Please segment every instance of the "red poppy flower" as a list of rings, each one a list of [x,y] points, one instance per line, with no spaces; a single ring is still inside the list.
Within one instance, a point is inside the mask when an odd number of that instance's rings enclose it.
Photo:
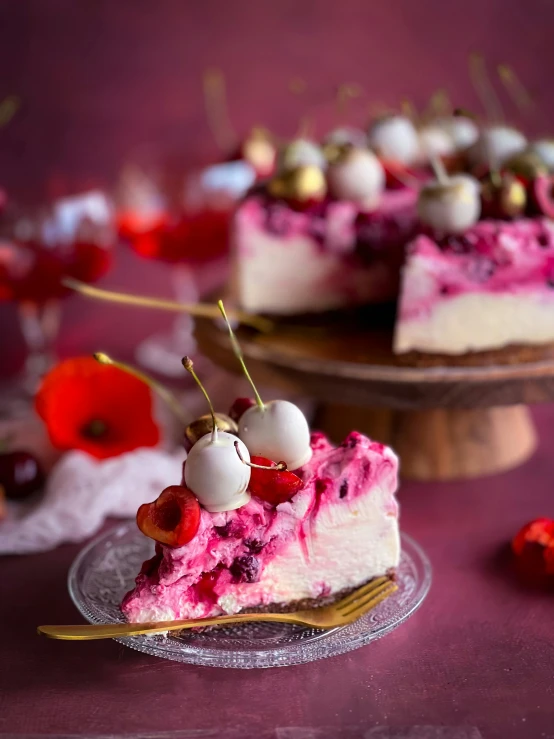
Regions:
[[[153,418],[152,400],[149,388],[138,379],[113,366],[101,365],[91,357],[80,357],[63,361],[44,377],[35,400],[36,411],[44,421],[52,444],[58,449],[80,449],[99,459],[113,457],[140,447],[154,446],[159,442],[160,432]]]
[[[515,554],[519,572],[532,582],[554,585],[554,520],[546,518],[539,518],[525,525],[518,533],[512,541],[512,548]]]

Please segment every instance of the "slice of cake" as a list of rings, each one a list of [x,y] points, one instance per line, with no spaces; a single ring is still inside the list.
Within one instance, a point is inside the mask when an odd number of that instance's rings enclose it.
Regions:
[[[513,221],[485,220],[477,223],[462,234],[436,239],[421,235],[409,247],[403,274],[394,344],[395,351],[399,353],[414,351],[455,355],[515,345],[537,345],[554,342],[554,224],[548,218],[523,218]]]
[[[130,622],[141,622],[203,617],[263,609],[289,610],[327,604],[376,577],[393,574],[399,562],[400,548],[396,498],[398,460],[390,449],[353,431],[340,446],[335,447],[320,433],[311,434],[311,459],[297,471],[299,488],[285,501],[272,473],[265,484],[263,475],[253,475],[248,486],[252,496],[249,502],[235,510],[212,513],[202,507],[196,533],[187,544],[175,547],[157,542],[155,556],[145,563],[133,589],[124,599],[121,609]],[[180,526],[177,514],[170,525]]]

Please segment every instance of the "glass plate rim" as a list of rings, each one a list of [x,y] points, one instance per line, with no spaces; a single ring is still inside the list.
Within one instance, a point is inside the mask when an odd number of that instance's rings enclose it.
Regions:
[[[343,631],[349,627],[340,627],[322,632],[311,638],[309,643],[301,642],[271,649],[242,651],[237,649],[232,651],[214,648],[200,650],[182,644],[178,657],[169,650],[165,651],[159,643],[149,643],[149,636],[121,637],[113,640],[133,650],[163,659],[201,666],[247,669],[293,666],[336,656],[355,650],[385,636],[402,624],[416,612],[426,598],[432,583],[433,572],[431,563],[423,548],[410,536],[401,530],[401,552],[409,551],[423,574],[414,591],[409,605],[398,619],[375,632],[360,633],[334,643],[325,654],[317,649],[322,642]],[[88,555],[112,536],[138,533],[134,519],[118,523],[91,539],[77,554],[68,571],[67,584],[70,597],[77,610],[90,623],[102,623],[88,613],[78,596],[77,576]]]

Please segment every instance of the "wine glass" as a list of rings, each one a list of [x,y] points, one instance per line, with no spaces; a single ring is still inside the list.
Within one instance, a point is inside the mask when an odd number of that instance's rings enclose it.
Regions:
[[[251,166],[244,161],[232,161],[189,172],[184,178],[184,183],[173,190],[159,170],[131,165],[123,170],[118,191],[118,227],[120,236],[139,256],[169,264],[172,290],[176,300],[183,303],[198,302],[202,293],[211,292],[223,283],[227,277],[229,245],[229,229],[231,214],[238,199],[254,183],[256,175]],[[194,353],[196,347],[193,334],[194,322],[192,317],[184,313],[176,317],[170,332],[149,337],[138,346],[136,354],[140,364],[158,373],[171,377],[182,377],[181,357]]]
[[[117,240],[112,204],[103,192],[96,190],[61,198],[47,206],[30,209],[10,203],[0,215],[0,301],[16,302],[21,330],[26,345],[27,355],[22,373],[0,393],[0,411],[3,417],[10,417],[26,411],[40,379],[55,361],[55,346],[60,324],[61,300],[72,293],[63,285],[63,278],[69,277],[85,282],[94,282],[107,272],[112,262],[112,249]]]

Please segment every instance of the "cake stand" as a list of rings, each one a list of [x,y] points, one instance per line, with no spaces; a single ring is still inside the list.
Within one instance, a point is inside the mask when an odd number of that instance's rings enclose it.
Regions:
[[[237,333],[251,373],[260,385],[266,384],[313,398],[318,404],[314,426],[322,429],[336,442],[340,442],[353,428],[392,446],[400,456],[402,476],[422,480],[442,480],[472,478],[504,471],[523,463],[536,449],[537,437],[527,404],[554,400],[554,346],[535,348],[512,347],[498,351],[466,355],[462,358],[418,356],[397,357],[392,352],[392,330],[386,326],[369,329],[367,318],[359,313],[348,316],[277,323],[271,333],[261,335],[243,327]],[[233,372],[240,372],[227,332],[213,322],[202,320],[197,323],[196,337],[201,351],[218,364]]]

